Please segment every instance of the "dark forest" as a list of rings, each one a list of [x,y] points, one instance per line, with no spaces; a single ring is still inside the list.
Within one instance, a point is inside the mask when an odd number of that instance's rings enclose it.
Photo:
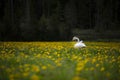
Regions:
[[[71,40],[73,36],[77,36],[82,39],[89,41],[90,40],[110,40],[115,39],[120,40],[120,13],[120,0],[71,0],[0,0],[0,41],[69,41]]]

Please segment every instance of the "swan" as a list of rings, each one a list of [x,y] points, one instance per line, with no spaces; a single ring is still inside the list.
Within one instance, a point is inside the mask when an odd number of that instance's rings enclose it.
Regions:
[[[74,36],[72,40],[78,41],[76,42],[78,43],[74,44],[74,48],[82,48],[86,47],[86,46],[81,39],[80,41],[79,38],[75,36]]]

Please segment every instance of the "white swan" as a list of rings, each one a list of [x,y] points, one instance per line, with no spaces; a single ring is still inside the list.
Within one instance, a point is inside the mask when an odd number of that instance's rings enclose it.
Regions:
[[[81,42],[78,37],[75,36],[75,38],[74,36],[72,40],[77,40],[77,42],[74,46],[74,48],[82,48],[87,46],[83,43],[82,39]]]

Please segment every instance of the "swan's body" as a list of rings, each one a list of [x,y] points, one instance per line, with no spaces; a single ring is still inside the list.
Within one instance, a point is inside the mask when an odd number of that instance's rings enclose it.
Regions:
[[[78,37],[73,37],[73,40],[77,40],[77,42],[74,46],[74,48],[81,48],[86,47],[86,46],[81,39],[81,42]]]

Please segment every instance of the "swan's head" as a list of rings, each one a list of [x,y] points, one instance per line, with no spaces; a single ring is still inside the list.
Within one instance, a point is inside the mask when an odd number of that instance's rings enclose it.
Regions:
[[[74,41],[78,41],[79,43],[79,38],[75,36],[74,36],[72,40]]]

